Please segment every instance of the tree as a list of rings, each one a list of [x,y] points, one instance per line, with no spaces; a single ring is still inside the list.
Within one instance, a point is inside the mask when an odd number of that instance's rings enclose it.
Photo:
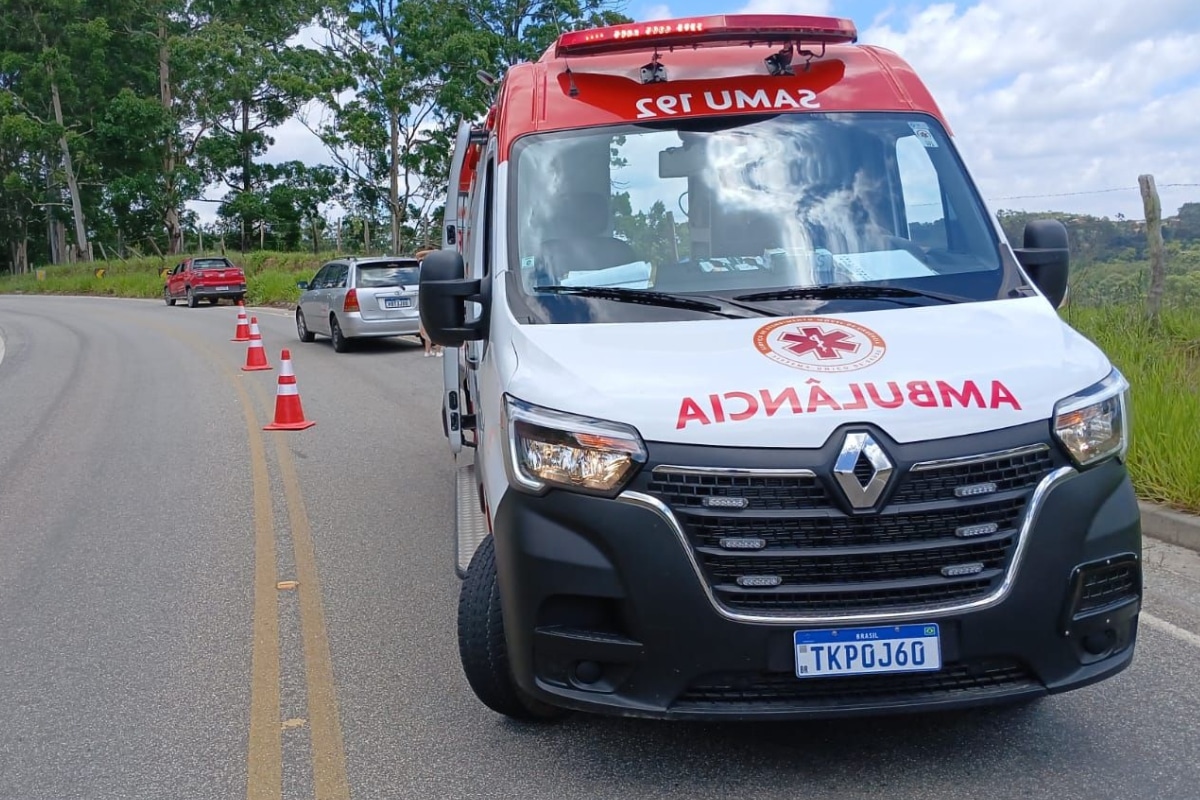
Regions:
[[[0,7],[6,51],[5,70],[13,78],[10,98],[28,118],[40,124],[51,135],[57,152],[46,166],[47,189],[70,207],[75,247],[83,259],[90,259],[88,220],[83,193],[83,176],[95,164],[88,159],[89,120],[103,97],[103,87],[110,76],[101,57],[108,47],[111,33],[106,20],[97,14],[99,3],[89,3],[84,0],[3,0]]]
[[[325,50],[339,71],[322,87],[324,104],[331,110],[331,119],[304,123],[321,138],[348,180],[357,185],[361,193],[370,194],[368,187],[387,187],[385,200],[390,224],[390,251],[403,252],[408,215],[415,204],[422,209],[430,195],[442,193],[436,177],[444,174],[450,144],[444,130],[448,113],[476,114],[484,107],[482,86],[473,77],[476,70],[488,62],[481,37],[469,28],[459,5],[441,0],[352,0],[324,16],[330,39]],[[352,91],[350,100],[341,96]]]
[[[500,72],[521,61],[536,61],[562,32],[585,28],[632,22],[633,20],[618,11],[626,5],[616,0],[455,0],[472,26],[490,37],[494,69]]]
[[[312,95],[312,89],[326,65],[317,50],[290,43],[301,28],[312,20],[319,6],[311,0],[273,0],[269,3],[246,0],[206,0],[207,15],[202,22],[203,35],[187,37],[181,56],[188,61],[190,74],[185,85],[195,105],[196,124],[205,131],[194,148],[205,179],[228,188],[226,209],[239,209],[241,251],[248,251],[250,234],[255,222],[263,222],[264,197],[246,197],[266,188],[270,176],[257,161],[274,142],[268,131],[291,118]]]

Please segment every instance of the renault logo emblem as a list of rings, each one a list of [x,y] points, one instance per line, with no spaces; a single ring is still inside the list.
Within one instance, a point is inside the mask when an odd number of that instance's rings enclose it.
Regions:
[[[857,509],[869,508],[875,504],[886,487],[893,471],[894,467],[881,447],[868,433],[853,432],[846,435],[834,467],[834,476],[850,504]]]

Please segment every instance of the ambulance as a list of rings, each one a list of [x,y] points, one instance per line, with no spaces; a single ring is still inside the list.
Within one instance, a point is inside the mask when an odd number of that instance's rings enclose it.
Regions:
[[[572,711],[664,719],[798,719],[1020,704],[1109,679],[1132,663],[1142,596],[1141,517],[1127,470],[1130,386],[1101,350],[1062,321],[1069,257],[1067,230],[1052,219],[1029,222],[1020,243],[1009,243],[968,171],[945,117],[915,70],[894,52],[860,43],[852,20],[798,15],[714,15],[564,32],[536,62],[517,64],[491,83],[495,99],[485,120],[460,124],[441,249],[424,259],[419,308],[431,340],[446,347],[442,424],[455,463],[459,646],[466,681],[484,706],[514,719],[550,720]]]

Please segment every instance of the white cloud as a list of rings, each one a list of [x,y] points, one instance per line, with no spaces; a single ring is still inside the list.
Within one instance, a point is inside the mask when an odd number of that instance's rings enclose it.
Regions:
[[[1082,0],[985,0],[966,7],[938,3],[917,11],[893,12],[860,31],[860,40],[896,51],[914,66],[944,111],[983,192],[994,207],[1074,211],[1139,218],[1142,214],[1136,178],[1142,173],[1155,174],[1167,215],[1189,200],[1200,199],[1200,188],[1165,188],[1163,184],[1200,183],[1200,89],[1200,22],[1193,0],[1163,0],[1155,3],[1121,0],[1098,4]],[[1070,195],[1008,200],[1012,195]],[[1121,187],[1116,193],[1097,191]]]

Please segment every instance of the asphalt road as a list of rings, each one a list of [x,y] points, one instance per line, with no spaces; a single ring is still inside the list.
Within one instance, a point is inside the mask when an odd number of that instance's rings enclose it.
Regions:
[[[644,798],[932,798],[1191,798],[1200,793],[1200,556],[1148,541],[1147,607],[1135,666],[1113,680],[1017,711],[798,725],[695,725],[578,717],[545,729],[504,722],[473,699],[459,669],[454,628],[458,582],[452,569],[452,467],[437,413],[441,363],[403,339],[336,355],[325,340],[301,345],[285,312],[262,310],[258,316],[273,371],[243,373],[245,345],[232,343],[235,315],[231,307],[169,308],[160,302],[0,296],[0,798],[7,800],[142,798]],[[304,432],[262,433],[272,414],[279,354],[291,347],[305,413],[318,424]]]

